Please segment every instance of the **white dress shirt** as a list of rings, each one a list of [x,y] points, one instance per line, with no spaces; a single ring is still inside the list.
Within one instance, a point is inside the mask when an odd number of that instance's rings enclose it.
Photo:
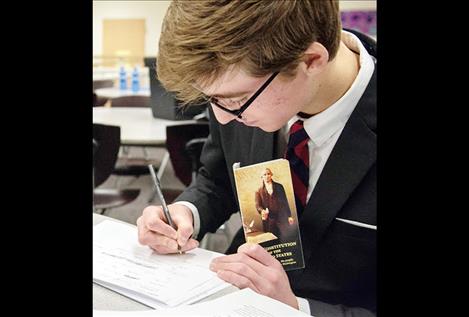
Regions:
[[[331,153],[346,123],[366,88],[374,71],[374,64],[373,57],[369,55],[361,42],[354,34],[342,30],[342,40],[347,47],[359,55],[360,68],[357,76],[350,88],[343,96],[332,105],[325,110],[308,119],[304,119],[297,116],[292,117],[283,130],[285,139],[288,143],[288,132],[291,125],[299,119],[304,120],[304,128],[310,138],[308,142],[309,154],[310,161],[309,166],[309,183],[307,195],[308,200]],[[180,201],[175,203],[184,205],[192,210],[194,221],[194,229],[193,238],[196,238],[200,229],[200,218],[196,206],[189,202],[184,201]],[[300,310],[306,313],[310,314],[310,310],[308,301],[302,297],[297,297]]]

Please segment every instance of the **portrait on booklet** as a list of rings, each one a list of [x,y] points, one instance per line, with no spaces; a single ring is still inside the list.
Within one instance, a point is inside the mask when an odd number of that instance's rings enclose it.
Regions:
[[[246,241],[259,244],[272,254],[283,265],[285,270],[290,270],[304,267],[302,247],[291,177],[289,162],[284,159],[279,159],[243,167],[236,163],[233,167],[234,177],[244,232]]]

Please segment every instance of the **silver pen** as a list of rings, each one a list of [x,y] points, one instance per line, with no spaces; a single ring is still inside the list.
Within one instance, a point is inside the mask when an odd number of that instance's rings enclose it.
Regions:
[[[171,217],[165,200],[161,189],[160,183],[157,177],[152,164],[149,164],[148,167],[156,189],[158,195],[161,202],[164,214],[168,224],[177,231],[177,229]],[[180,254],[184,253],[181,251],[181,247],[178,243],[178,250],[179,254]]]

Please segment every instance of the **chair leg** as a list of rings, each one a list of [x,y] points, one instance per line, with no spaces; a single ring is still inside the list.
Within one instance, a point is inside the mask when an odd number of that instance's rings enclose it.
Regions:
[[[124,145],[123,147],[122,145],[122,153],[125,155],[129,155],[129,147]]]
[[[157,176],[160,181],[162,177],[168,163],[170,158],[169,153],[170,152],[166,151],[163,157],[162,161],[158,170],[157,175]]]

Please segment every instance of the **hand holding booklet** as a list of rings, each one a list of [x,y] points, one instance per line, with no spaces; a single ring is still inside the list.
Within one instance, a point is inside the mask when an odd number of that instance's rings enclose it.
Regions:
[[[184,254],[164,255],[157,254],[149,247],[140,245],[137,240],[137,228],[128,224],[106,220],[93,227],[93,281],[101,285],[114,290],[153,308],[172,307],[185,304],[191,304],[215,293],[231,285],[218,278],[215,273],[209,270],[209,265],[212,259],[223,254],[197,248]]]

